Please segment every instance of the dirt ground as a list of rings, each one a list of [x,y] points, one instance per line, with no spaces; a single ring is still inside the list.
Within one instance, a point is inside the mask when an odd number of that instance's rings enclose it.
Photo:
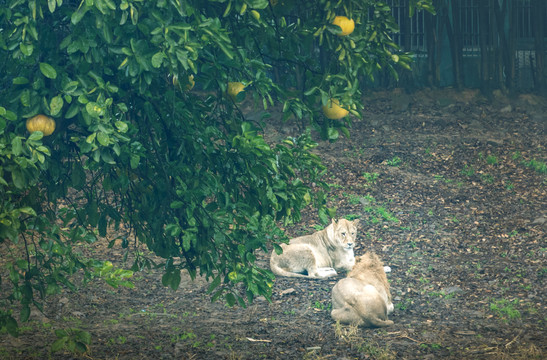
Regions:
[[[330,290],[343,275],[327,280],[276,279],[272,303],[259,298],[247,308],[231,308],[209,301],[206,281],[184,278],[178,291],[162,287],[160,272],[137,273],[134,277],[135,288],[112,288],[98,281],[74,293],[69,291],[50,299],[44,313],[33,312],[29,323],[22,324],[22,335],[14,339],[0,332],[0,359],[431,359],[547,359],[546,305],[547,263],[546,129],[547,99],[527,94],[509,99],[497,94],[488,100],[474,91],[423,91],[411,94],[400,91],[376,93],[367,97],[363,119],[353,122],[351,139],[342,139],[335,143],[321,143],[318,150],[329,170],[327,181],[331,186],[328,206],[335,206],[339,216],[362,219],[356,254],[373,249],[392,270],[388,275],[396,309],[390,317],[396,324],[385,329],[361,329],[337,326],[330,317]],[[51,353],[49,346],[56,339],[54,328],[79,328],[92,334],[88,353],[79,356],[63,351]],[[312,210],[304,214],[304,221],[286,230],[291,236],[313,232],[320,223]],[[106,242],[89,249],[96,256],[121,264],[122,249],[106,249]],[[294,127],[269,119],[268,137],[273,139],[295,134]],[[259,254],[261,264],[268,267],[267,254]]]

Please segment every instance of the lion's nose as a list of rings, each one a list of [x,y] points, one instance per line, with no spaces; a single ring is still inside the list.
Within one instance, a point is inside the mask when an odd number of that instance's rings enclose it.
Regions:
[[[352,243],[347,243],[348,248],[349,247],[353,247],[354,244]]]

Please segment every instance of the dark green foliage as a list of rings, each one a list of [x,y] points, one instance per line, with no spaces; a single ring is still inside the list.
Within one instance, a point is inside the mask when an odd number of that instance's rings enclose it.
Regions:
[[[257,295],[270,296],[273,278],[270,272],[255,265],[255,252],[277,246],[286,237],[278,226],[299,220],[301,209],[311,204],[318,209],[320,218],[326,222],[324,170],[319,158],[310,151],[315,145],[308,130],[300,136],[269,145],[262,136],[261,123],[246,120],[238,101],[243,97],[268,119],[268,108],[282,103],[284,118],[315,126],[331,140],[348,133],[348,120],[333,121],[323,118],[319,107],[333,96],[358,117],[361,108],[359,79],[383,67],[394,70],[397,63],[407,68],[411,57],[399,52],[388,36],[395,29],[389,8],[374,1],[310,2],[289,1],[274,6],[265,0],[178,1],[95,0],[65,1],[10,0],[0,7],[0,244],[5,250],[0,260],[7,265],[10,293],[1,297],[0,326],[15,335],[17,326],[8,309],[11,303],[20,303],[20,321],[27,321],[31,306],[39,306],[46,295],[58,293],[62,287],[77,289],[71,275],[82,271],[84,282],[100,276],[113,286],[130,286],[130,272],[157,265],[166,269],[161,283],[176,290],[181,280],[181,270],[210,279],[213,300],[223,296],[230,305],[250,301]],[[75,251],[76,246],[106,237],[113,230],[109,245],[135,251],[131,271],[114,268],[110,262],[84,258]],[[56,131],[50,136],[25,131],[25,119],[43,113],[56,120]],[[337,13],[353,17],[357,24],[355,34],[342,38],[330,23]],[[67,346],[85,351],[85,339],[75,332],[60,335],[56,347]],[[227,82],[240,81],[247,85],[245,92],[234,100],[226,95]],[[165,260],[156,265],[140,251],[140,243]],[[195,88],[189,91],[190,75],[194,76]],[[288,87],[299,86],[296,96]]]

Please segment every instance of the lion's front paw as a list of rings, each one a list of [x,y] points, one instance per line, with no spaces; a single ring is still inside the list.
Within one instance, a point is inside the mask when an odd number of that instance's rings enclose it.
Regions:
[[[336,270],[333,268],[327,267],[325,268],[319,268],[317,271],[318,275],[320,278],[324,278],[329,277],[336,276],[337,274]]]

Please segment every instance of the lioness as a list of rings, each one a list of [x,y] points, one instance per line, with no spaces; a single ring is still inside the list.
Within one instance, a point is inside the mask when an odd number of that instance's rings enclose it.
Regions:
[[[387,315],[393,311],[394,307],[391,300],[391,295],[389,289],[389,284],[381,262],[376,254],[372,253],[366,253],[358,258],[354,267],[345,278],[339,281],[334,287],[332,291],[332,308],[331,315],[334,320],[344,324],[351,324],[364,327],[385,327],[393,324],[393,321],[387,319]]]
[[[337,275],[336,269],[350,271],[355,263],[355,259],[353,250],[356,238],[357,226],[360,220],[349,221],[345,219],[341,219],[337,222],[333,219],[332,223],[322,230],[309,235],[298,237],[290,240],[288,244],[280,244],[283,249],[283,253],[279,255],[273,250],[270,260],[270,267],[273,273],[281,276],[294,277],[317,278],[325,278]]]

